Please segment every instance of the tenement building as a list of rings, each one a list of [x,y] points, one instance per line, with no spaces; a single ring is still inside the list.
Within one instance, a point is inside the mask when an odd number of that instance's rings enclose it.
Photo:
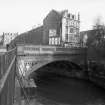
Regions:
[[[61,45],[67,47],[76,47],[80,46],[80,36],[79,32],[80,26],[80,18],[79,14],[77,15],[72,14],[67,11],[69,10],[63,10],[65,11],[58,12],[54,10],[52,10],[46,17],[43,21],[43,43],[46,45],[52,45],[56,46],[55,45],[59,46]]]
[[[4,39],[3,45],[6,45],[10,43],[14,38],[18,36],[18,33],[4,33],[3,31],[3,35]]]
[[[23,43],[39,45],[46,45],[55,46],[72,47],[79,47],[80,45],[81,40],[80,39],[80,31],[79,33],[80,25],[80,18],[79,14],[74,15],[74,14],[68,12],[68,10],[60,11],[60,12],[53,10],[51,11],[50,11],[44,19],[43,21],[43,25],[41,26],[24,33],[23,33],[17,37],[16,37],[11,46],[14,46],[14,43]],[[10,34],[5,34],[4,32],[5,36],[5,42],[6,44],[10,42],[10,40],[12,37],[13,36]],[[11,37],[7,37],[10,36],[11,36]],[[7,39],[9,38],[9,40]]]

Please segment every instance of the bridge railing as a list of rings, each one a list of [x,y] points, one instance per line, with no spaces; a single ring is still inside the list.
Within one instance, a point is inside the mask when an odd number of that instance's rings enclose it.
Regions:
[[[1,55],[0,56],[0,105],[13,105],[14,96],[15,82],[15,77],[16,63],[16,48],[10,51],[7,51],[7,52]]]
[[[26,45],[18,44],[17,47],[17,53],[18,55],[33,54],[37,54],[35,55],[42,54],[58,54],[56,53],[60,54],[61,52],[61,54],[65,53],[69,54],[67,53],[71,54],[70,53],[74,54],[72,53],[76,54],[80,53],[81,50],[82,54],[84,52],[86,48],[75,48],[77,47],[70,48],[62,47],[58,46],[60,47],[54,46],[50,46],[36,45]]]

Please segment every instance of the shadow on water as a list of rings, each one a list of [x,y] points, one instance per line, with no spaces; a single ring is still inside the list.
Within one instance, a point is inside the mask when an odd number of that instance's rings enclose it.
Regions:
[[[50,76],[43,76],[40,78],[40,82],[37,82],[37,88],[35,90],[36,92],[35,93],[39,99],[41,96],[42,100],[41,99],[40,100],[43,104],[44,105],[55,105],[57,104],[52,104],[45,100],[50,100],[50,102],[62,103],[59,105],[63,104],[62,105],[64,104],[65,105],[65,104],[70,105],[105,105],[105,90],[97,86],[89,81],[79,79],[71,78],[64,77],[56,75],[52,73],[53,74],[49,73],[51,74],[46,74]]]

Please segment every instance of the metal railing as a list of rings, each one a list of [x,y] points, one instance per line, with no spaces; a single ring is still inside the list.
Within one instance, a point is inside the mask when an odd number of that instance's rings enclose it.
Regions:
[[[8,51],[2,55],[0,55],[0,105],[13,105],[14,97],[15,83],[15,78],[16,64],[16,48],[13,49],[9,51]]]

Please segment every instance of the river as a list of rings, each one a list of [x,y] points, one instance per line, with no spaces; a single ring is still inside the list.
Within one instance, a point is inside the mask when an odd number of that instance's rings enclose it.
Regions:
[[[59,77],[56,76],[55,78],[54,76],[50,78],[46,78],[42,80],[40,84],[38,84],[36,89],[34,90],[35,96],[35,98],[34,99],[30,99],[30,105],[105,105],[105,91],[104,89],[97,86],[93,83],[89,81],[85,80],[77,79],[73,78]]]

